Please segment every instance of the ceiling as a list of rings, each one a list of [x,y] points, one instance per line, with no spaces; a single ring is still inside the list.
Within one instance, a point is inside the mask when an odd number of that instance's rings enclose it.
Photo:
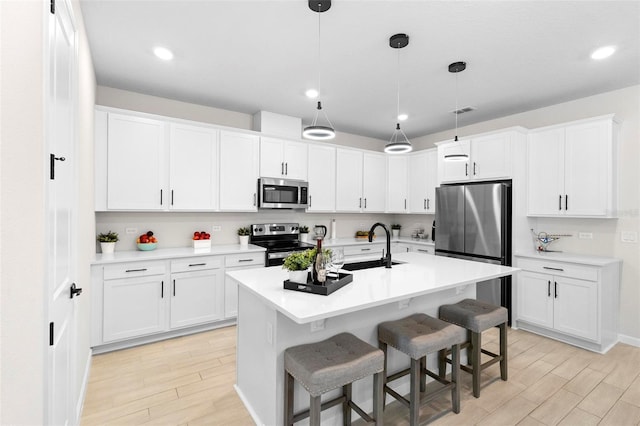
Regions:
[[[410,116],[401,126],[409,138],[454,128],[457,80],[458,107],[473,106],[477,110],[457,116],[462,126],[625,87],[640,84],[640,1],[417,1],[334,0],[331,9],[320,15],[310,10],[305,0],[271,1],[164,0],[158,1],[80,0],[99,86],[100,85],[251,114],[261,110],[303,118],[303,124],[309,124],[314,117],[316,101],[305,97],[305,90],[318,87],[318,20],[321,28],[320,101],[337,131],[389,140],[396,125],[397,83],[400,88],[400,110]],[[617,52],[607,60],[593,61],[589,53],[604,45],[617,45]],[[389,48],[389,36],[404,32],[411,38],[408,47],[401,49]],[[156,58],[151,51],[157,45],[168,47],[176,56],[170,63]],[[467,69],[458,75],[447,72],[450,62],[467,61]]]

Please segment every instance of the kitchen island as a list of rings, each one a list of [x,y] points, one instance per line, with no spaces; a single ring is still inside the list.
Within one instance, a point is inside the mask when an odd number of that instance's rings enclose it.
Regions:
[[[226,273],[239,284],[239,299],[237,353],[237,376],[236,389],[257,424],[262,425],[278,425],[283,423],[283,352],[287,347],[323,340],[340,332],[347,331],[377,347],[377,324],[383,321],[401,318],[419,311],[437,317],[438,306],[456,302],[465,298],[475,298],[475,283],[513,274],[516,268],[413,253],[394,254],[394,261],[405,262],[388,269],[380,267],[353,272],[353,282],[328,296],[317,295],[283,289],[283,281],[288,278],[287,272],[278,267],[255,270],[236,271]],[[354,400],[366,410],[371,410],[372,377],[354,383],[353,389]],[[408,365],[408,358],[394,351],[389,351],[389,371],[393,372]],[[327,425],[342,424],[340,407],[335,407],[322,413],[322,422]],[[308,407],[308,394],[296,383],[294,407],[296,411]],[[408,393],[408,380],[397,386],[400,393]],[[338,395],[337,389],[326,396]],[[429,359],[430,367],[434,367],[434,359]]]

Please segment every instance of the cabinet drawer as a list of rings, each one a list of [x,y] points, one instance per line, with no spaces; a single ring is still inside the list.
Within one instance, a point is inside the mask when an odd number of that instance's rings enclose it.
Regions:
[[[434,254],[434,247],[425,246],[421,246],[415,245],[413,249],[414,252],[422,253],[427,254]]]
[[[227,255],[225,259],[225,267],[239,267],[256,265],[260,265],[264,266],[265,262],[265,252],[256,252],[254,253],[250,253],[231,255]]]
[[[108,265],[104,266],[104,270],[103,274],[104,280],[118,279],[125,278],[145,276],[160,275],[165,273],[165,261],[156,261],[154,262],[134,262],[119,264]]]
[[[552,261],[537,260],[525,258],[517,260],[517,266],[524,270],[542,273],[593,281],[598,281],[598,268],[580,265],[571,264]]]
[[[223,265],[223,258],[220,256],[205,256],[199,257],[186,258],[171,260],[171,273],[204,270],[221,268]]]
[[[362,244],[364,245],[346,246],[344,248],[344,256],[365,255],[369,254],[374,255],[382,255],[382,251],[386,248],[383,244]]]

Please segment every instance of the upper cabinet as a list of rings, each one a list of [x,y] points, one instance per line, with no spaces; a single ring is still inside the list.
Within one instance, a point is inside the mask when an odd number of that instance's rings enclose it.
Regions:
[[[524,129],[514,129],[474,137],[458,141],[438,143],[438,178],[441,183],[491,180],[502,179],[512,178],[512,167],[514,151],[514,144],[523,143],[525,137]],[[463,154],[467,155],[467,159],[463,161],[451,161],[446,159],[448,155]]]
[[[387,177],[386,181],[387,195],[387,212],[392,213],[404,213],[408,211],[408,177],[409,156],[387,156]]]
[[[386,155],[361,150],[336,148],[336,211],[343,212],[384,212],[386,201]]]
[[[265,177],[281,178],[301,180],[307,180],[308,173],[307,162],[308,144],[304,142],[297,142],[268,137],[261,137],[260,144],[260,176]]]
[[[437,186],[437,149],[424,150],[408,156],[408,212],[413,213],[417,213],[434,214],[436,209],[435,200],[435,189]]]
[[[616,192],[617,187],[615,166],[617,158],[617,140],[618,126],[612,115],[579,121],[530,131],[527,148],[528,170],[528,200],[527,207],[529,216],[582,217],[598,217],[607,218],[616,217]]]
[[[308,167],[309,201],[307,209],[308,212],[332,212],[336,210],[336,148],[332,146],[309,144],[308,149]]]
[[[257,182],[259,175],[259,137],[255,135],[223,130],[220,134],[220,196],[219,207],[221,211],[257,211]]]

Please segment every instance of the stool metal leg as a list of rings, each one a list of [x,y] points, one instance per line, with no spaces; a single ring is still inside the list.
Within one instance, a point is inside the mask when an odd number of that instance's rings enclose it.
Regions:
[[[411,359],[410,376],[410,426],[417,426],[419,422],[420,395],[418,391],[420,378],[420,360]]]
[[[310,415],[309,426],[320,426],[321,401],[321,396],[310,396]]]
[[[480,391],[481,363],[481,333],[471,332],[471,347],[472,351],[471,358],[472,369],[473,393],[474,397],[478,398],[480,395]]]
[[[293,423],[293,402],[294,396],[293,392],[294,386],[294,378],[285,370],[284,391],[285,396],[284,401],[284,426],[291,426]]]
[[[506,382],[508,377],[507,360],[507,324],[506,322],[499,325],[500,333],[500,353],[501,359],[500,363],[501,379]]]
[[[383,396],[384,392],[383,388],[384,378],[384,372],[374,374],[373,410],[373,417],[374,417],[376,426],[383,426],[383,419],[384,401]]]
[[[443,378],[446,377],[446,355],[447,351],[448,350],[445,349],[438,351],[438,372],[439,376]]]
[[[451,392],[452,404],[452,409],[455,414],[460,413],[460,385],[459,381],[460,365],[460,345],[453,345],[451,350],[452,356],[452,365],[451,380],[454,384]]]
[[[420,373],[419,371],[420,377],[420,392],[425,392],[426,388],[426,372],[425,374],[426,366],[426,355],[420,359]]]
[[[344,426],[347,426],[351,424],[351,408],[349,405],[349,401],[351,401],[352,393],[352,384],[350,383],[343,386],[343,396],[345,397],[345,401],[343,403],[343,422]]]
[[[379,341],[379,349],[381,349],[382,350],[384,355],[383,372],[382,371],[383,376],[382,389],[383,389],[382,396],[382,404],[383,410],[385,409],[386,405],[386,392],[384,388],[387,384],[387,344],[381,341]]]

